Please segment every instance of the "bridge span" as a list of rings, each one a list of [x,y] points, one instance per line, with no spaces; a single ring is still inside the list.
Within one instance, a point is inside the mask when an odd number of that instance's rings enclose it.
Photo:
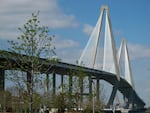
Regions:
[[[126,108],[129,108],[129,105],[132,105],[133,108],[130,109],[143,109],[145,105],[145,104],[142,99],[141,99],[133,88],[125,79],[121,78],[120,79],[119,81],[116,76],[117,75],[107,72],[90,68],[77,65],[65,63],[63,62],[59,62],[59,61],[55,63],[54,64],[47,60],[48,59],[44,59],[40,58],[41,62],[44,62],[43,68],[41,71],[41,73],[44,73],[46,69],[50,69],[46,72],[49,73],[50,75],[50,73],[62,75],[66,75],[71,76],[73,72],[74,73],[77,73],[76,76],[78,76],[78,73],[80,71],[81,71],[86,74],[90,78],[89,81],[89,94],[93,95],[92,94],[92,79],[98,80],[104,80],[111,84],[113,87],[117,84],[118,87],[117,88],[123,95],[127,100],[127,104]],[[4,74],[5,70],[21,70],[17,62],[21,62],[21,59],[17,59],[13,53],[9,53],[9,56],[7,51],[0,51],[0,82],[1,90],[4,90],[4,82],[1,82],[5,80]],[[27,64],[26,62],[26,65],[30,65],[30,61],[29,60]],[[98,90],[96,93],[97,94],[99,94]],[[12,64],[16,64],[16,65],[10,65]],[[27,58],[30,59],[30,58],[31,57]],[[29,56],[24,56],[27,57]],[[53,86],[55,86],[54,84]],[[55,87],[54,88],[55,90]]]

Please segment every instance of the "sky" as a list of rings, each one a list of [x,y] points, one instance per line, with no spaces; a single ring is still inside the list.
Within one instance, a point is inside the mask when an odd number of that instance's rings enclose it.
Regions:
[[[128,45],[130,60],[131,60],[132,72],[135,84],[135,88],[138,94],[146,103],[146,104],[150,106],[150,45],[150,1],[148,0],[35,0],[37,1],[31,0],[0,0],[0,49],[7,49],[8,45],[7,44],[7,40],[15,40],[20,33],[17,27],[22,27],[27,20],[31,18],[31,14],[40,10],[39,19],[42,25],[48,26],[50,31],[50,35],[55,35],[55,38],[53,39],[53,43],[56,48],[56,52],[57,56],[65,62],[71,63],[75,63],[79,58],[90,36],[90,34],[96,23],[98,19],[100,12],[100,7],[103,5],[108,5],[110,14],[110,18],[112,26],[113,33],[117,48],[118,48],[122,38],[126,38]]]

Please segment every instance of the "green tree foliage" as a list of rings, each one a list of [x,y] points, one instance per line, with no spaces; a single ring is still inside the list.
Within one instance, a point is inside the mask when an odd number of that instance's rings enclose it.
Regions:
[[[44,67],[45,63],[50,62],[51,57],[56,54],[55,53],[54,51],[55,49],[51,44],[53,36],[50,36],[49,33],[50,33],[48,27],[44,26],[41,26],[38,17],[39,11],[38,13],[34,13],[32,14],[32,18],[27,21],[23,26],[24,27],[18,29],[21,33],[21,35],[15,40],[8,41],[8,42],[11,46],[9,49],[10,52],[13,53],[13,57],[16,62],[10,66],[17,67],[19,71],[15,74],[14,73],[12,79],[20,85],[15,85],[19,88],[20,92],[19,94],[24,94],[25,91],[26,93],[26,97],[22,96],[22,97],[27,98],[29,95],[30,99],[26,99],[27,102],[28,100],[29,106],[29,112],[32,113],[33,109],[33,106],[35,106],[37,101],[34,101],[33,96],[37,95],[36,96],[37,99],[38,97],[38,96],[35,92],[35,85],[37,85],[37,83],[40,83],[41,79],[38,75],[41,75],[41,73],[47,73],[47,71],[52,67],[46,67],[45,71],[44,69],[43,71],[43,65]],[[27,77],[28,78],[23,77],[24,73],[22,74],[21,74],[23,70],[26,73]],[[24,86],[25,83],[28,86]],[[44,58],[44,60],[40,59],[43,58]],[[21,80],[22,82],[19,81]]]
[[[31,68],[35,71],[39,71],[38,69],[42,66],[40,65],[39,64],[39,58],[41,57],[45,58],[49,58],[50,56],[55,55],[54,48],[51,43],[53,36],[49,36],[49,31],[48,27],[42,26],[40,26],[40,21],[38,19],[38,13],[36,14],[33,13],[32,16],[32,18],[27,21],[23,26],[23,28],[19,28],[19,31],[22,33],[15,41],[13,40],[7,42],[11,45],[11,48],[9,48],[9,52],[10,51],[14,53],[18,53],[16,55],[18,54],[17,58],[19,57],[21,60],[23,62],[19,64],[24,71],[26,68],[22,66],[22,63],[29,63],[27,62],[30,61],[32,65],[32,66],[29,67]],[[21,54],[25,55],[30,56],[30,60],[28,57],[24,56],[20,56],[20,54]],[[28,67],[26,71],[30,71],[28,69]]]

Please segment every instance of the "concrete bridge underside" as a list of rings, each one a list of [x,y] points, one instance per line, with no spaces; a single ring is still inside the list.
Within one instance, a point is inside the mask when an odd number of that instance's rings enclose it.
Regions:
[[[60,62],[58,62],[54,64],[51,63],[46,61],[44,65],[43,66],[43,70],[41,70],[41,73],[44,73],[44,70],[48,69],[49,67],[48,73],[54,73],[53,77],[55,74],[66,75],[70,76],[72,72],[75,73],[82,70],[82,72],[86,73],[86,75],[93,79],[96,79],[97,81],[101,79],[106,81],[112,85],[114,89],[117,84],[117,90],[119,90],[128,101],[127,102],[128,105],[130,105],[131,104],[135,106],[137,108],[135,109],[140,109],[144,108],[145,104],[142,99],[138,96],[136,92],[127,81],[122,78],[118,81],[117,77],[113,74],[107,72],[101,71],[94,69],[83,67],[78,66],[76,65]],[[7,70],[18,70],[19,68],[19,66],[15,65],[15,67],[9,67],[7,62],[14,64],[14,63],[19,62],[21,61],[11,56],[7,56],[3,53],[7,53],[4,51],[2,52],[0,52],[0,66],[1,64],[0,71],[0,90],[4,89],[4,71]],[[92,88],[91,83],[93,81],[89,82],[89,93],[92,93]],[[45,59],[40,59],[43,61],[45,61]],[[52,86],[55,87],[55,84]],[[49,68],[50,66],[52,68]],[[54,76],[54,78],[53,81],[55,78]],[[111,101],[110,103],[112,103]]]

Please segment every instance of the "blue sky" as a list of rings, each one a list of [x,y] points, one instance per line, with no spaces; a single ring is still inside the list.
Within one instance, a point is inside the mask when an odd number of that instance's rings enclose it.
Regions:
[[[140,97],[142,97],[149,106],[150,104],[150,59],[150,12],[149,14],[150,8],[150,0],[74,0],[76,1],[70,0],[36,0],[36,2],[32,0],[1,0],[0,3],[0,48],[5,49],[8,47],[7,40],[14,40],[19,34],[18,27],[20,27],[31,17],[31,13],[40,10],[39,18],[42,24],[48,26],[50,30],[50,34],[55,35],[54,44],[56,48],[57,55],[65,62],[69,62],[74,63],[79,57],[88,40],[90,34],[98,19],[100,11],[100,7],[103,5],[109,5],[110,17],[115,41],[118,48],[122,38],[126,38],[128,43],[129,52],[131,60],[133,77],[134,77],[135,85],[137,91]]]

